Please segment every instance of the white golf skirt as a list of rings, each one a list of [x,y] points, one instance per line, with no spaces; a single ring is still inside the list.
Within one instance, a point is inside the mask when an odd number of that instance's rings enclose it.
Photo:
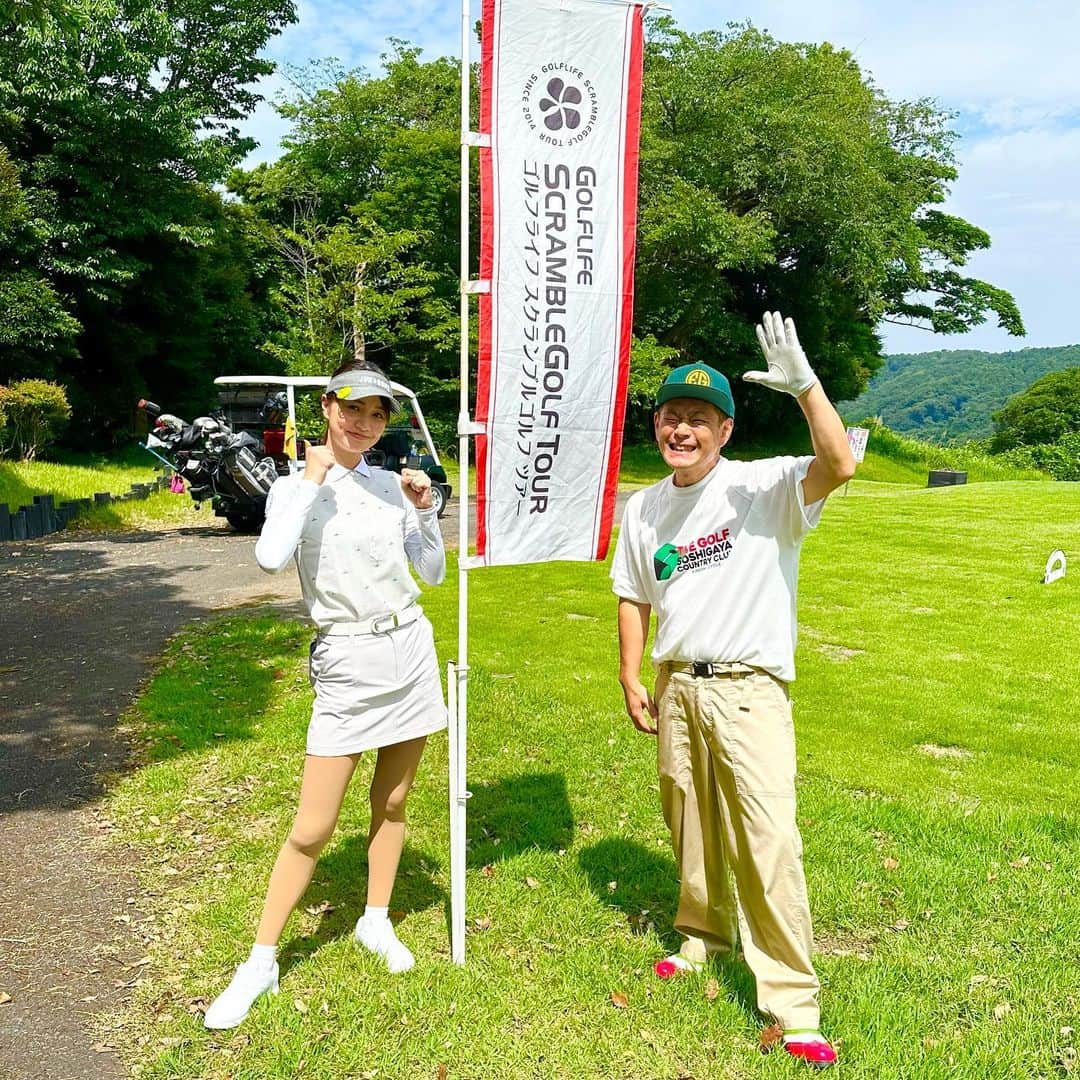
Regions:
[[[312,644],[309,669],[315,697],[307,738],[307,754],[317,756],[344,756],[421,737],[446,728],[447,717],[430,621],[423,615],[413,622],[382,633],[333,636],[319,635]]]

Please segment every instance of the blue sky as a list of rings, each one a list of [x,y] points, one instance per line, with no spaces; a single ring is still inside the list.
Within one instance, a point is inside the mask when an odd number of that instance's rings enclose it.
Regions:
[[[964,347],[997,350],[1080,343],[1080,68],[1075,47],[1080,38],[1080,5],[1074,0],[813,0],[749,0],[736,8],[693,0],[673,1],[672,14],[687,31],[715,28],[728,21],[748,20],[786,41],[828,41],[851,50],[884,91],[893,98],[934,97],[940,106],[957,113],[955,127],[963,136],[958,149],[960,172],[947,208],[990,232],[994,247],[971,261],[968,272],[1010,290],[1019,302],[1028,331],[1027,339],[1014,339],[990,323],[966,335],[943,337],[912,328],[881,327],[888,352]],[[377,5],[358,0],[299,0],[300,21],[275,40],[267,52],[280,63],[301,64],[313,58],[336,56],[345,66],[375,69],[388,37],[400,37],[422,46],[427,56],[458,54],[460,5],[442,0],[405,0]],[[243,129],[261,143],[248,162],[275,158],[284,126],[265,102]],[[265,82],[263,91],[271,98],[285,84],[280,74]],[[473,19],[479,18],[479,0],[473,0]]]

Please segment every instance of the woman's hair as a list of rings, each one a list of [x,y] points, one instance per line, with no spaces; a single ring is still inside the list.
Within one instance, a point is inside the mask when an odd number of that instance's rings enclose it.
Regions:
[[[389,378],[381,367],[370,361],[353,359],[342,364],[329,376],[331,380],[341,375],[353,372],[372,372],[385,378]],[[393,403],[389,398],[381,397],[382,403],[388,417],[393,413]],[[330,392],[326,396],[337,399],[335,392]]]

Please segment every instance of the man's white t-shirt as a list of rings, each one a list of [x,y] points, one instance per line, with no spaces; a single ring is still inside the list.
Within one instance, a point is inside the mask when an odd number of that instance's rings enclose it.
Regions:
[[[658,617],[652,657],[655,664],[667,660],[742,663],[763,669],[786,682],[795,678],[796,600],[799,555],[802,539],[818,522],[825,501],[804,505],[802,483],[813,457],[777,457],[750,462],[722,459],[698,484],[676,488],[671,476],[633,495],[626,505],[611,572],[614,593],[623,598],[650,605]]]

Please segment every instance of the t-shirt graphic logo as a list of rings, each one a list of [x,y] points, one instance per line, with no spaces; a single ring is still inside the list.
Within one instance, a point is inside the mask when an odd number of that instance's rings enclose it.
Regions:
[[[694,369],[687,374],[684,381],[687,385],[700,386],[711,386],[711,380],[709,375],[704,369]]]
[[[669,543],[662,545],[653,555],[654,573],[658,581],[666,581],[674,574],[679,561],[679,551],[676,545]]]

